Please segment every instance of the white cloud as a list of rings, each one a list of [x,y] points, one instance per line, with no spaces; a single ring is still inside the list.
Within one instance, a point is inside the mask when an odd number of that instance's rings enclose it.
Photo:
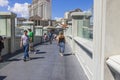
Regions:
[[[12,7],[8,6],[8,10],[13,12],[17,14],[21,17],[28,17],[29,16],[28,5],[30,4],[26,3],[22,4],[18,3],[16,3],[15,2],[14,7]]]
[[[9,3],[8,0],[0,0],[0,6],[5,7],[3,6],[8,6]]]
[[[54,19],[58,21],[62,19],[62,17],[55,17]]]
[[[86,13],[92,13],[92,8],[89,9],[85,11],[82,12]]]
[[[91,10],[85,10],[87,11],[82,11],[85,13],[92,13]]]
[[[10,6],[8,4],[8,10],[10,10]]]

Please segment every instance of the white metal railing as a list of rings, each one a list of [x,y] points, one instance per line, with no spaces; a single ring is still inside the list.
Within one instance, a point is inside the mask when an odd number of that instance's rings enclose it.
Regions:
[[[77,43],[78,43],[79,46],[86,51],[87,51],[86,54],[87,52],[92,59],[93,56],[93,42],[83,38],[78,37],[74,37],[74,41]]]
[[[114,75],[113,75],[115,79],[116,80],[120,80],[120,55],[117,55],[109,57],[107,61],[106,62],[108,65],[110,69]]]

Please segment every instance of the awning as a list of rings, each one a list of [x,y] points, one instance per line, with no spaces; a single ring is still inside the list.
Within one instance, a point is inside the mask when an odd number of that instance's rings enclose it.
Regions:
[[[55,29],[55,27],[51,26],[47,26],[47,29]]]

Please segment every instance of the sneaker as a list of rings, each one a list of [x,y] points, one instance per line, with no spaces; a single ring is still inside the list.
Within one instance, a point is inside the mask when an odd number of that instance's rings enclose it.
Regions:
[[[37,52],[34,52],[35,55]]]
[[[30,53],[31,53],[31,51],[27,52]]]
[[[61,54],[60,52],[60,56],[63,56],[62,52]]]
[[[26,62],[26,59],[23,59],[24,62]]]

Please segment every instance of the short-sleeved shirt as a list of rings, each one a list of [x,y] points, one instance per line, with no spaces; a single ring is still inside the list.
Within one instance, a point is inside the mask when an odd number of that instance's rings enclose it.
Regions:
[[[32,40],[33,43],[34,39],[34,35],[33,32],[29,32],[28,34],[29,38],[33,39]]]
[[[25,45],[29,44],[29,37],[27,35],[23,35],[21,36],[21,40],[23,43],[21,44]]]

